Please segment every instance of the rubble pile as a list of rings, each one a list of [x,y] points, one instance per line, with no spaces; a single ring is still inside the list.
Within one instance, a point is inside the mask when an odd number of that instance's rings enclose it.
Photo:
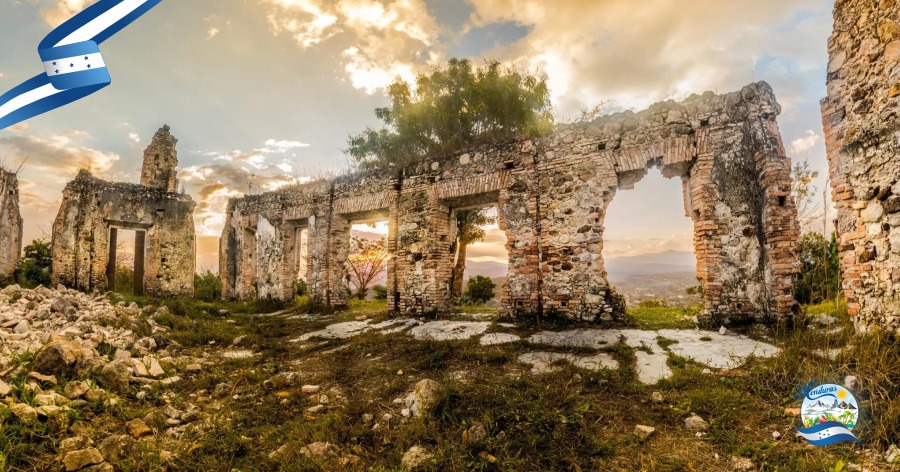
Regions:
[[[103,344],[108,345],[115,349],[124,349],[132,347],[141,354],[148,354],[159,347],[154,335],[163,335],[168,329],[158,325],[149,317],[145,320],[148,336],[142,337],[129,328],[143,312],[136,304],[126,305],[122,302],[114,304],[101,294],[90,295],[60,286],[55,290],[43,287],[35,289],[23,289],[16,284],[0,290],[0,370],[17,357],[28,352],[36,352],[51,341],[52,337],[56,336],[80,342],[83,348],[94,351]],[[144,314],[154,314],[152,307],[143,309]],[[155,313],[165,312],[167,308],[159,308]]]

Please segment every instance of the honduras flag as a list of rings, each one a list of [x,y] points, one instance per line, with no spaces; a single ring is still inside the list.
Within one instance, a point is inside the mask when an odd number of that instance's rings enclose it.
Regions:
[[[860,442],[846,426],[839,422],[833,421],[818,424],[809,428],[796,428],[799,434],[810,443],[816,446],[826,446],[845,441],[851,441]]]
[[[0,130],[83,98],[111,84],[110,76],[100,52],[99,45],[161,2],[163,0],[100,0],[51,32],[39,45],[39,54],[43,63],[44,72],[13,89],[0,97]]]

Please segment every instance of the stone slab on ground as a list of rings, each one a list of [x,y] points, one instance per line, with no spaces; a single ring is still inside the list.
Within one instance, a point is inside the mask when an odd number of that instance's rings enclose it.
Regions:
[[[519,355],[517,359],[520,363],[532,366],[531,373],[539,375],[557,371],[561,368],[559,364],[560,361],[566,361],[577,367],[593,371],[599,371],[603,369],[618,369],[619,363],[608,354],[603,353],[587,356],[578,356],[573,354],[569,354],[549,352],[532,352]]]
[[[489,333],[481,337],[480,342],[481,346],[493,346],[507,344],[519,341],[522,339],[518,336],[513,334],[505,333]]]
[[[412,328],[409,332],[416,340],[433,340],[437,341],[464,340],[483,334],[493,324],[490,322],[467,322],[445,321],[434,321]]]
[[[678,342],[669,346],[669,350],[675,354],[718,369],[731,369],[739,367],[745,363],[750,356],[765,358],[772,357],[779,353],[780,349],[770,344],[754,340],[745,336],[731,335],[723,335],[718,333],[692,330],[659,330],[659,336]]]
[[[667,363],[669,357],[666,353],[656,349],[653,354],[649,354],[643,351],[636,351],[636,368],[639,381],[646,385],[653,385],[664,379],[668,378],[673,374]]]

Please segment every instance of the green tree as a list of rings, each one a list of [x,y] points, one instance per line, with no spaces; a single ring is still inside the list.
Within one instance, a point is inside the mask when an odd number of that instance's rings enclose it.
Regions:
[[[50,242],[43,240],[35,240],[24,249],[24,254],[17,264],[14,276],[15,282],[23,287],[30,288],[36,287],[40,285],[49,286],[51,281],[52,253]]]
[[[466,267],[466,258],[468,245],[483,240],[485,236],[484,226],[496,223],[496,218],[489,217],[485,209],[474,209],[472,210],[464,210],[456,212],[458,233],[457,238],[457,260],[452,273],[451,286],[451,296],[454,301],[460,300],[462,296],[464,276]]]
[[[469,278],[463,300],[467,304],[476,305],[485,303],[495,297],[495,291],[496,285],[489,277],[478,275]]]
[[[362,133],[349,137],[346,152],[360,168],[366,169],[403,166],[414,163],[425,156],[437,153],[450,152],[488,141],[515,136],[535,136],[551,130],[553,124],[552,111],[546,79],[505,67],[495,60],[475,69],[468,59],[450,59],[446,68],[437,67],[428,74],[419,74],[414,85],[399,79],[387,88],[390,106],[375,109],[376,117],[384,123],[381,129],[367,128]]]
[[[453,58],[445,67],[434,68],[429,74],[419,74],[414,85],[399,79],[388,87],[389,106],[375,109],[376,117],[384,123],[380,129],[368,128],[361,133],[349,137],[346,152],[358,168],[367,169],[407,166],[429,155],[451,152],[490,141],[518,136],[533,137],[550,131],[554,124],[546,79],[503,66],[498,61],[489,61],[477,68],[469,60]],[[458,301],[462,291],[467,246],[484,238],[482,226],[492,222],[483,209],[457,212],[458,239],[456,243],[458,254],[451,285],[451,296]]]
[[[839,263],[838,246],[835,233],[832,233],[830,240],[826,240],[824,236],[818,233],[807,233],[800,237],[800,251],[801,273],[795,285],[795,297],[799,303],[812,304],[835,298],[839,293],[841,286],[841,280]]]

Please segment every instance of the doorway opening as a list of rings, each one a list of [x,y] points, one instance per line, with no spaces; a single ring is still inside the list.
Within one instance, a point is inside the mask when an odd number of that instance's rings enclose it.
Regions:
[[[389,293],[388,282],[388,265],[390,257],[388,250],[388,239],[389,223],[386,217],[379,216],[366,219],[356,220],[351,220],[351,228],[347,256],[347,274],[346,287],[352,299],[372,302],[380,308],[386,307]]]
[[[697,264],[693,242],[694,227],[688,212],[682,179],[665,178],[657,168],[651,168],[641,180],[633,185],[622,185],[607,209],[604,227],[603,257],[609,283],[625,297],[628,308],[645,307],[698,307],[702,301],[697,278]]]
[[[309,228],[307,219],[296,223],[294,228],[293,241],[294,245],[292,253],[293,276],[293,290],[294,296],[302,297],[308,295],[308,287],[310,274],[309,251]]]
[[[452,275],[451,280],[451,299],[455,305],[462,306],[464,310],[485,308],[492,310],[498,309],[507,285],[508,265],[509,261],[506,232],[499,227],[498,207],[494,204],[457,208],[453,210],[452,214],[456,224]]]
[[[146,229],[141,229],[118,227],[109,227],[109,255],[107,269],[108,290],[121,294],[128,295],[143,296],[145,292],[144,267],[146,251]]]

